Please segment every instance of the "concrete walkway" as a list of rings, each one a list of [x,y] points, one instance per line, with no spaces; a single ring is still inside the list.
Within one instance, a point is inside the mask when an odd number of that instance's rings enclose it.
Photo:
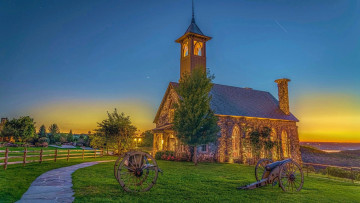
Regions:
[[[51,203],[58,202],[73,202],[74,200],[72,186],[73,186],[71,174],[78,169],[91,166],[103,162],[108,162],[113,160],[103,161],[87,162],[67,167],[60,168],[49,171],[41,175],[33,182],[29,188],[23,195],[21,199],[17,202],[21,203],[28,202],[36,202],[43,203],[47,202]]]

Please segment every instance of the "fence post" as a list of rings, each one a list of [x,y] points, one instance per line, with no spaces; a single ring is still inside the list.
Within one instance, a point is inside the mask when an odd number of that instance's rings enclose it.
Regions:
[[[102,147],[101,152],[101,157],[103,157],[103,151],[104,151]]]
[[[82,158],[84,161],[84,148],[82,151]]]
[[[96,158],[96,148],[94,151],[94,158]]]
[[[56,148],[55,151],[54,162],[56,162],[57,156],[57,154],[58,150]]]
[[[27,152],[27,148],[25,147],[23,161],[23,166],[27,165],[26,164],[26,158]]]
[[[70,150],[68,148],[67,161],[69,161]]]
[[[4,170],[8,169],[7,168],[8,158],[8,154],[9,150],[7,147],[5,150],[5,155],[4,166]]]
[[[43,149],[41,149],[40,152],[40,163],[42,163]]]

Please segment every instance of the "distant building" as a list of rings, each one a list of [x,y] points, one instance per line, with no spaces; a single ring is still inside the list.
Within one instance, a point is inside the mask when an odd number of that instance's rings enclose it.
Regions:
[[[274,160],[284,159],[289,157],[301,162],[301,158],[297,122],[299,121],[290,111],[289,107],[288,84],[290,79],[276,79],[278,90],[279,101],[272,95],[268,92],[219,84],[214,84],[210,93],[212,97],[211,103],[211,107],[219,119],[218,124],[221,129],[218,141],[207,145],[199,146],[198,149],[199,159],[211,159],[221,162],[231,162],[236,161],[246,163],[250,161],[254,161],[251,147],[249,144],[249,133],[253,130],[260,130],[264,127],[269,127],[271,130],[271,140],[278,144],[270,152],[261,151],[261,156],[264,157],[270,153]],[[154,135],[153,149],[155,153],[162,150],[170,150],[179,153],[189,153],[189,148],[180,142],[175,135],[172,122],[174,113],[174,103],[178,102],[179,96],[175,89],[179,84],[176,82],[170,82],[157,112],[154,122],[157,128],[153,129]],[[183,36],[175,41],[181,45],[180,54],[180,77],[185,73],[189,73],[196,68],[206,69],[206,43],[212,38],[203,34],[196,24],[193,16],[191,23]]]

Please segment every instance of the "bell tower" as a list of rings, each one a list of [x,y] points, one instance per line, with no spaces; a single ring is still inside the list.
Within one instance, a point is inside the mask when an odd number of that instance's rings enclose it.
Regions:
[[[212,38],[203,34],[195,22],[194,11],[194,3],[192,0],[192,18],[191,23],[186,31],[184,35],[177,39],[175,42],[180,43],[180,80],[184,74],[191,74],[192,70],[199,68],[206,72],[206,42]]]

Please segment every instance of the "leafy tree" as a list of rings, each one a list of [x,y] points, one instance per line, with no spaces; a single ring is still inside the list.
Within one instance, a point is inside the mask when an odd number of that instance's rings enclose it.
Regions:
[[[39,133],[38,134],[40,138],[45,137],[47,136],[46,129],[45,125],[41,125],[39,131]]]
[[[9,138],[13,137],[15,141],[27,141],[33,138],[36,138],[36,132],[34,119],[28,116],[24,116],[17,119],[13,119],[5,123],[5,125],[2,132],[3,137]]]
[[[94,148],[103,148],[105,146],[106,148],[106,139],[105,135],[100,132],[96,132],[98,133],[90,134],[89,133],[90,145]],[[85,140],[84,141],[85,143]]]
[[[60,141],[60,135],[59,137],[60,130],[57,124],[51,124],[49,127],[49,133],[48,137],[50,141],[50,143],[52,143]]]
[[[108,113],[108,118],[104,120],[100,123],[98,123],[98,128],[93,138],[99,139],[95,136],[100,136],[104,138],[106,147],[109,147],[109,145],[114,144],[116,145],[119,154],[124,151],[130,148],[136,131],[136,127],[132,125],[131,121],[129,116],[126,117],[124,113],[118,113],[116,108],[113,113]]]
[[[197,165],[197,146],[217,141],[217,134],[220,129],[217,124],[218,119],[210,107],[211,96],[209,94],[212,87],[213,86],[212,81],[215,76],[208,74],[209,76],[199,69],[194,69],[190,75],[184,75],[180,81],[179,87],[175,90],[180,97],[178,104],[175,104],[174,123],[174,129],[177,133],[176,134],[180,141],[192,147],[193,147],[193,160],[195,165]]]
[[[140,146],[148,147],[152,147],[153,145],[153,139],[154,135],[151,130],[146,130],[148,131],[143,132],[141,136],[142,138],[143,136],[143,141],[144,142],[140,143]]]
[[[69,133],[67,136],[67,141],[70,142],[74,142],[74,139],[73,134],[71,129]]]

